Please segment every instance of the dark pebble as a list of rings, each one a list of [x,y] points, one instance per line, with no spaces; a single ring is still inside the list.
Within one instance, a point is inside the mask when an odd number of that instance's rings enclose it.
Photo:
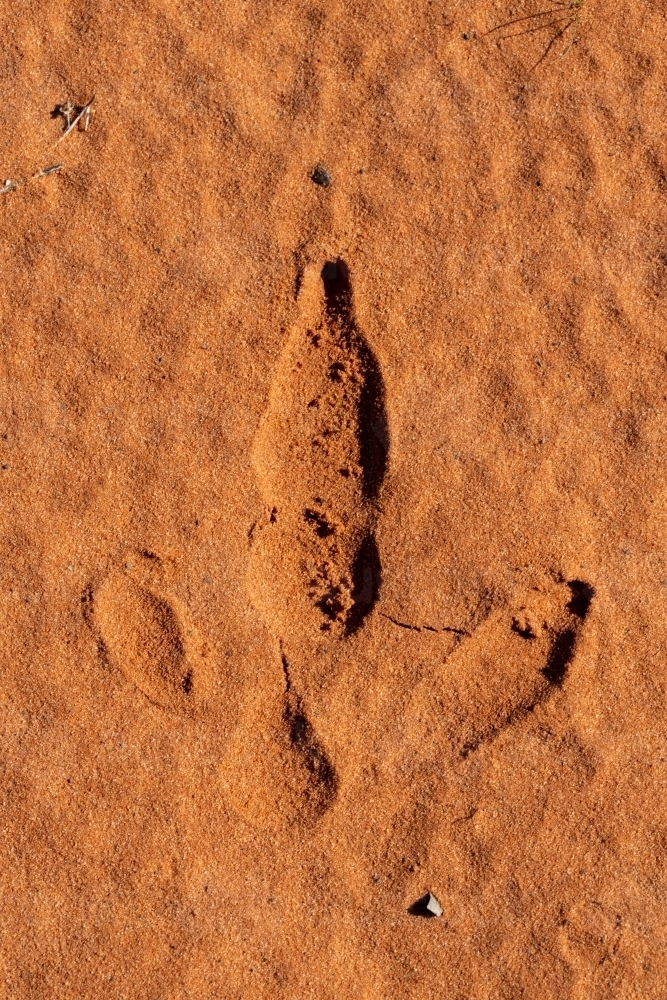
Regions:
[[[316,165],[310,176],[312,181],[319,186],[326,188],[331,184],[331,177],[328,171],[321,165]]]

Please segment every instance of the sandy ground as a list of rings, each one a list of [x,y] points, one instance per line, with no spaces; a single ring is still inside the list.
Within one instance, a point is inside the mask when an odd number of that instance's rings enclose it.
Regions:
[[[519,1000],[659,1000],[667,989],[666,891],[667,416],[667,119],[664,3],[403,2],[23,2],[8,0],[2,11],[0,170],[1,270],[0,552],[1,650],[0,996],[5,1000],[246,1000]],[[87,132],[51,112],[68,100],[80,108],[95,94]],[[413,905],[430,890],[444,913],[426,920]]]

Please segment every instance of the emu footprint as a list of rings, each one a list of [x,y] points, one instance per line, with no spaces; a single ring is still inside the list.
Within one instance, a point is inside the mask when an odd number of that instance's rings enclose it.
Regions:
[[[185,615],[163,591],[165,580],[161,561],[155,556],[133,555],[126,558],[123,568],[114,569],[89,597],[92,609],[92,620],[97,633],[101,651],[151,702],[174,709],[190,709],[205,696],[210,681],[205,648],[197,648],[193,629],[185,626]]]
[[[341,261],[326,263],[319,277],[311,274],[301,293],[303,306],[301,319],[286,344],[270,394],[269,405],[256,434],[251,457],[267,510],[266,521],[254,529],[248,579],[250,596],[276,635],[282,638],[296,630],[302,635],[326,631],[342,637],[356,632],[376,601],[381,580],[381,568],[374,533],[377,514],[376,501],[387,466],[388,438],[383,385],[377,361],[354,321],[351,285],[346,265]]]
[[[319,275],[311,271],[301,293],[302,315],[281,356],[268,405],[253,442],[252,461],[267,510],[266,520],[253,529],[248,575],[248,593],[281,646],[285,688],[281,699],[249,710],[234,739],[223,774],[231,804],[255,826],[309,826],[319,819],[336,798],[337,777],[304,712],[298,694],[293,690],[284,649],[292,636],[300,644],[324,631],[342,638],[355,633],[377,600],[382,574],[374,535],[378,493],[386,471],[388,440],[383,387],[377,361],[354,321],[351,285],[346,265],[340,260],[326,264]]]

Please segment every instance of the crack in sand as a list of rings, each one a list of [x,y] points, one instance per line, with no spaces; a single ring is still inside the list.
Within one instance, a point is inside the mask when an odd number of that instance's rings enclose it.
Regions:
[[[398,627],[409,630],[419,632],[427,631],[433,633],[447,633],[454,634],[461,637],[469,637],[473,634],[464,630],[449,626],[444,626],[436,627],[424,624],[420,626],[403,622],[383,612],[379,612],[381,616],[388,620]]]

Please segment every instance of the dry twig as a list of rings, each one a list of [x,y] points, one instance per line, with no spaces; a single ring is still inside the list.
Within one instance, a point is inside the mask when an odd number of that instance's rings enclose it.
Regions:
[[[57,141],[57,144],[64,140],[76,127],[82,119],[84,123],[83,130],[87,131],[90,119],[91,107],[95,99],[94,94],[85,106],[77,107],[73,106],[69,100],[65,105],[59,106],[57,110],[66,119],[66,129]]]
[[[576,42],[576,26],[578,25],[585,0],[553,0],[551,7],[542,11],[512,19],[494,27],[484,34],[488,35],[510,27],[528,22],[540,22],[505,35],[501,36],[500,40],[512,39],[546,30],[553,28],[557,29],[549,41],[544,51],[536,63],[531,68],[530,73],[545,60],[555,44],[571,29],[575,30],[567,46],[561,54],[562,59]]]
[[[60,163],[45,168],[40,171],[33,176],[35,179],[43,177],[60,170],[63,168],[64,164]]]

